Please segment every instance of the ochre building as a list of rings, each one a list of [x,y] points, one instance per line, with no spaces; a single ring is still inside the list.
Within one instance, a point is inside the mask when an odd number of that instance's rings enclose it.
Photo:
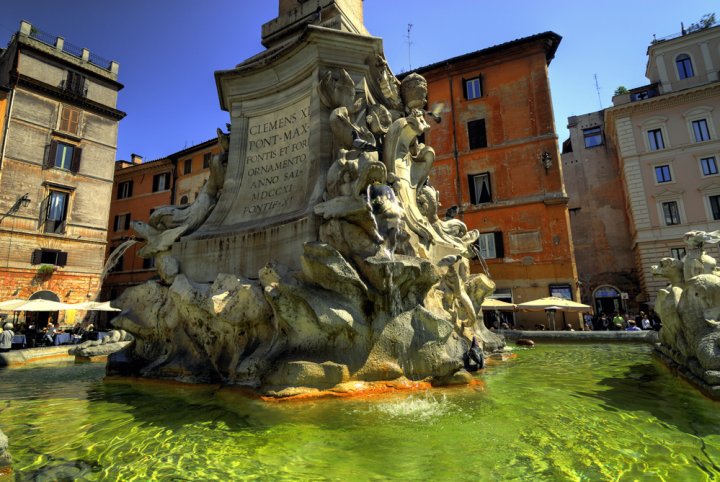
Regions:
[[[545,32],[439,62],[416,70],[428,80],[428,109],[437,112],[443,119],[426,135],[426,142],[436,150],[436,160],[430,179],[438,190],[448,217],[456,217],[481,233],[478,246],[490,274],[497,285],[496,297],[517,303],[553,295],[579,300],[578,282],[568,218],[568,200],[564,186],[551,100],[548,67],[562,38],[557,33]],[[517,313],[517,323],[526,327],[538,322],[545,323],[545,314]],[[558,324],[571,321],[577,330],[577,315],[558,316]],[[483,262],[478,259],[471,265],[474,272],[484,272]]]

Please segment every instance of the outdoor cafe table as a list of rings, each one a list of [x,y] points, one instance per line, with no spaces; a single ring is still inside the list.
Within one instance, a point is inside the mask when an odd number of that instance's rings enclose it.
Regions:
[[[54,345],[60,345],[67,344],[71,343],[72,339],[72,334],[70,333],[56,333],[54,339]]]
[[[17,335],[14,335],[11,344],[12,342],[12,348],[19,349],[24,348],[26,345],[26,336],[21,334]]]

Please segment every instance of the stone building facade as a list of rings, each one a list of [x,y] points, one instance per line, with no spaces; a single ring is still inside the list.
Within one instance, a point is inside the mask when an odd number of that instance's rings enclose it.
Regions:
[[[0,205],[0,299],[38,297],[68,302],[82,302],[95,297],[100,288],[107,237],[107,224],[117,142],[118,123],[126,114],[117,109],[118,92],[123,87],[118,81],[118,62],[104,60],[86,49],[77,48],[60,37],[51,37],[24,21],[0,56]]]
[[[179,151],[160,159],[144,162],[141,156],[133,154],[130,161],[120,161],[116,162],[108,229],[108,242],[107,257],[124,242],[134,236],[131,226],[131,221],[139,221],[148,222],[150,216],[156,208],[171,205],[183,205],[191,203],[197,198],[198,193],[208,178],[211,157],[221,150],[216,138]],[[157,274],[151,259],[144,259],[137,256],[137,252],[143,245],[135,243],[127,249],[108,275],[103,286],[102,299],[113,300],[128,287],[143,283]]]
[[[426,136],[426,142],[436,150],[436,160],[430,179],[439,192],[448,217],[454,216],[481,232],[478,247],[497,286],[495,297],[519,303],[554,294],[579,301],[578,282],[568,216],[568,200],[564,185],[557,138],[554,125],[548,68],[562,37],[552,32],[546,32],[443,61],[416,70],[428,80],[428,110],[435,109],[442,119]],[[533,320],[544,322],[545,314],[518,313],[518,323],[532,326]],[[473,270],[480,273],[484,268],[482,261],[475,260]],[[577,318],[573,316],[565,319],[577,326]]]
[[[640,300],[652,305],[658,289],[665,285],[665,280],[651,277],[651,266],[663,257],[681,257],[685,254],[684,233],[693,230],[712,231],[720,229],[720,94],[720,25],[653,41],[649,47],[646,75],[650,83],[613,97],[613,106],[605,110],[605,131],[609,143],[616,151],[622,187],[625,191],[633,254],[642,292]],[[717,246],[707,246],[708,255],[718,257]]]
[[[620,174],[615,152],[606,142],[604,119],[604,111],[569,117],[568,126],[570,137],[563,144],[562,160],[565,184],[569,199],[569,208],[576,263],[579,275],[582,302],[594,307],[596,313],[611,314],[615,311],[637,313],[642,299],[640,286],[632,254],[632,243],[627,212],[625,206],[625,192],[619,182]]]

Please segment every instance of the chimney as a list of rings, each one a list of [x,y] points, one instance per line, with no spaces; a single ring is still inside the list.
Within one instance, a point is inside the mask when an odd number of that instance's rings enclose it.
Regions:
[[[133,165],[142,164],[143,160],[143,157],[137,154],[133,153],[131,155],[131,161]]]

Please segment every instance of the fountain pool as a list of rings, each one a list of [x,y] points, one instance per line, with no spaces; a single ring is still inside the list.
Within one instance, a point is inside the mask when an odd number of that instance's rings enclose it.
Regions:
[[[0,427],[9,438],[17,480],[235,480],[239,479],[332,480],[707,480],[720,477],[720,411],[717,403],[702,397],[653,358],[647,345],[571,345],[563,344],[516,350],[518,357],[489,367],[478,376],[484,385],[338,400],[264,402],[214,387],[103,380],[105,367],[96,364],[37,367],[0,371]]]

